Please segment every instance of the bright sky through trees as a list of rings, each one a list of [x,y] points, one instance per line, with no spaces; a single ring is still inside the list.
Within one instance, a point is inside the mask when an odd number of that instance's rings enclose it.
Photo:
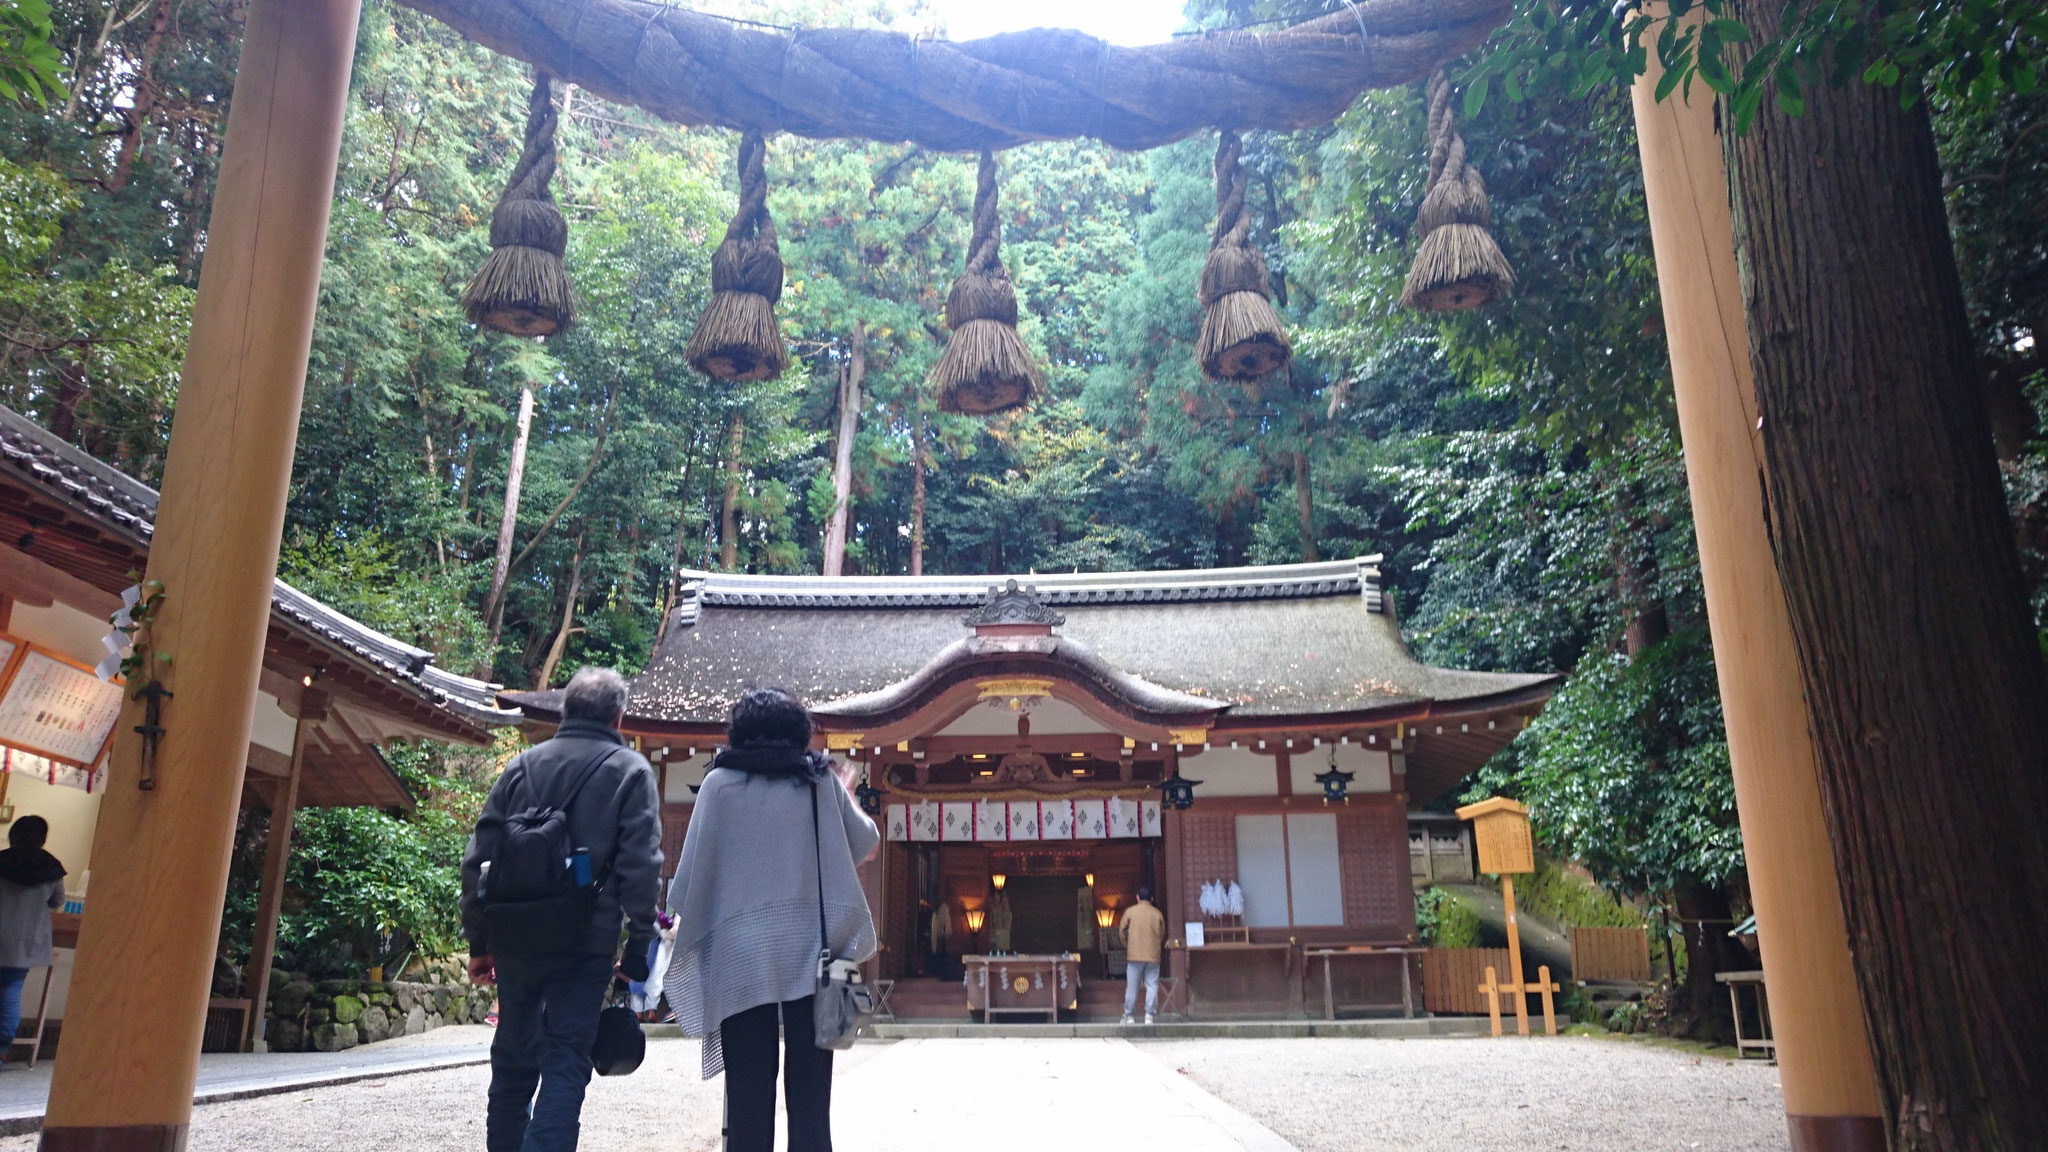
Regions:
[[[931,7],[945,20],[949,39],[962,40],[1037,27],[1075,28],[1117,44],[1138,45],[1164,42],[1183,25],[1182,0],[1035,0],[1029,3],[1005,0],[935,0]]]

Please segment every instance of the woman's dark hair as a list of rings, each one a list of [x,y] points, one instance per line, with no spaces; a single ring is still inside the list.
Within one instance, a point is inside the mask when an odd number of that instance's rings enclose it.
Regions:
[[[732,705],[728,727],[728,745],[735,749],[760,748],[808,748],[814,730],[805,707],[793,694],[778,688],[759,688],[748,691]]]
[[[8,836],[10,846],[17,848],[38,849],[44,847],[48,833],[48,823],[42,816],[28,815],[16,820],[9,829]]]

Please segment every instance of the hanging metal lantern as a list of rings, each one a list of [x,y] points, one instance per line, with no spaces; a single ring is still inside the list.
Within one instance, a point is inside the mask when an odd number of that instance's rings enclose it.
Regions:
[[[1168,808],[1178,810],[1190,809],[1194,801],[1194,788],[1203,782],[1182,776],[1176,766],[1174,774],[1157,785],[1162,792],[1162,803]]]
[[[1342,771],[1337,767],[1336,748],[1332,746],[1329,753],[1329,770],[1314,776],[1315,781],[1322,786],[1324,804],[1327,805],[1334,801],[1348,804],[1348,785],[1355,777],[1355,773]]]
[[[854,794],[859,806],[864,812],[871,816],[879,815],[883,809],[884,792],[873,786],[865,773]]]

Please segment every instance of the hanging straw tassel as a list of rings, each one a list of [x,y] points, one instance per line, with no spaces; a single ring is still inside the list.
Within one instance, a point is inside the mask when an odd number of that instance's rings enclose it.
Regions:
[[[1264,254],[1249,241],[1249,217],[1245,208],[1247,180],[1241,165],[1242,143],[1234,130],[1222,129],[1214,163],[1218,212],[1211,248],[1200,276],[1199,296],[1204,312],[1197,348],[1201,370],[1211,379],[1247,381],[1262,378],[1288,363],[1292,351],[1278,315],[1270,301],[1270,283]]]
[[[952,283],[944,316],[952,334],[932,376],[941,410],[984,417],[1025,405],[1037,390],[1037,374],[1017,329],[1018,307],[1012,282],[999,256],[1000,228],[997,211],[996,164],[992,151],[981,152],[968,260],[965,269]]]
[[[1470,310],[1505,296],[1513,286],[1513,271],[1488,230],[1491,221],[1490,206],[1480,173],[1467,164],[1463,142],[1453,125],[1449,102],[1449,83],[1440,69],[1430,78],[1428,90],[1428,119],[1431,147],[1431,182],[1418,212],[1417,229],[1422,238],[1400,299],[1404,307],[1439,312]]]
[[[555,133],[558,119],[551,98],[551,80],[545,73],[538,73],[531,93],[522,153],[492,216],[490,235],[493,252],[463,292],[460,302],[471,322],[520,337],[550,336],[568,327],[575,319],[574,296],[564,263],[567,225],[548,188],[556,167]]]
[[[740,204],[712,261],[713,295],[694,332],[685,354],[689,363],[700,372],[717,379],[736,383],[777,378],[787,367],[787,350],[773,309],[783,288],[784,267],[780,257],[776,231],[766,205],[765,140],[759,131],[744,133],[737,158],[741,188]]]

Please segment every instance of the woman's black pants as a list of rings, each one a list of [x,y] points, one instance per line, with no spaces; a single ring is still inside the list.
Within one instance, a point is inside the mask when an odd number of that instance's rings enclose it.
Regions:
[[[725,1066],[726,1152],[773,1152],[779,1023],[785,1100],[789,1121],[787,1152],[832,1152],[829,1118],[833,1051],[817,1048],[813,1041],[813,997],[764,1005],[728,1017],[719,1026]]]

